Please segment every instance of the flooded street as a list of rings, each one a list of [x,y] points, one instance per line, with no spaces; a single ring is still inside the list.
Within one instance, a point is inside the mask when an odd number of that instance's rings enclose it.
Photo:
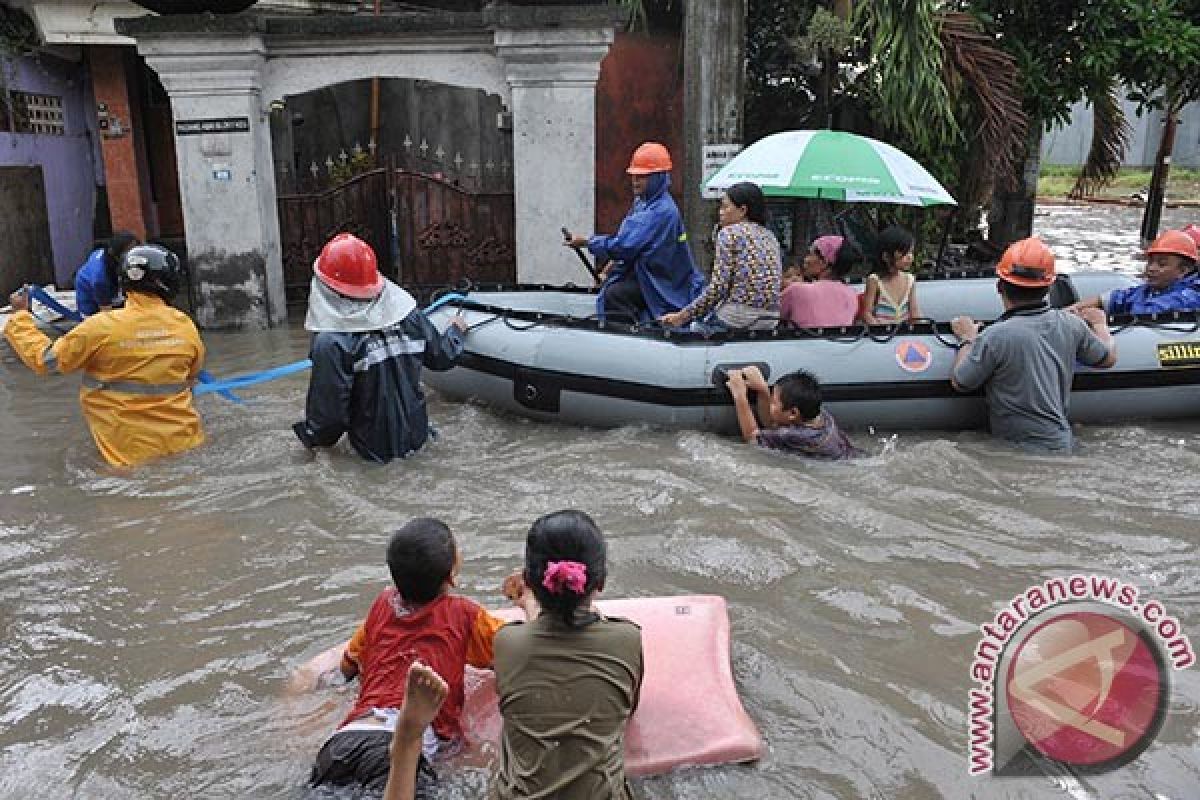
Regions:
[[[734,673],[744,704],[766,738],[769,753],[756,765],[689,770],[633,783],[643,798],[1194,798],[1200,781],[1200,667],[1174,673],[1165,724],[1155,743],[1130,765],[1097,777],[968,778],[966,705],[979,626],[1030,584],[1077,572],[1111,575],[1159,601],[1200,645],[1200,417],[1191,423],[1080,428],[1081,455],[1056,459],[1013,452],[976,433],[857,431],[854,438],[871,456],[849,464],[816,464],[774,455],[716,435],[631,429],[600,431],[542,425],[431,397],[431,417],[442,437],[414,459],[383,468],[363,464],[345,445],[310,460],[289,429],[302,413],[306,373],[247,390],[245,407],[208,395],[198,400],[210,441],[198,451],[123,473],[104,465],[77,409],[78,378],[37,379],[0,344],[0,624],[0,798],[304,798],[311,758],[348,708],[350,695],[333,691],[286,699],[283,686],[294,667],[350,635],[388,578],[383,552],[390,531],[416,514],[440,517],[456,532],[465,560],[458,591],[497,607],[501,579],[520,564],[525,531],[537,515],[567,506],[587,510],[610,536],[609,597],[718,593],[730,602]],[[1074,267],[1138,269],[1134,254],[1141,209],[1051,207],[1038,210],[1037,230]],[[206,334],[211,370],[222,377],[304,358],[308,335],[298,326],[261,334]],[[440,798],[484,797],[485,769],[444,769]],[[1163,228],[1200,220],[1200,211],[1167,211]]]

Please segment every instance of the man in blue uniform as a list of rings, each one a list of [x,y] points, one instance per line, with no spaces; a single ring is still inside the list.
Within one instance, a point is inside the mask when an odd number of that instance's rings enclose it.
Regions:
[[[705,280],[694,264],[679,211],[669,192],[672,164],[668,150],[660,143],[646,142],[635,151],[627,170],[637,199],[615,235],[572,236],[564,244],[573,247],[586,247],[600,261],[612,261],[597,299],[597,312],[602,317],[628,322],[656,319],[684,308],[702,292]]]
[[[1196,241],[1186,231],[1170,230],[1158,237],[1146,251],[1147,259],[1145,282],[1141,285],[1112,291],[1079,301],[1070,309],[1099,308],[1110,314],[1151,314],[1178,311],[1200,311],[1200,285],[1193,271],[1196,265],[1198,252]]]
[[[78,269],[74,279],[77,308],[80,313],[86,317],[112,308],[118,292],[118,271],[126,253],[140,242],[134,234],[126,232],[120,232],[111,237],[104,247],[93,250],[84,264]]]

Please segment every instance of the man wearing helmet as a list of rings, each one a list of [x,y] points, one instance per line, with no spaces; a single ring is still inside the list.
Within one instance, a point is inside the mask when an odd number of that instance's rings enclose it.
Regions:
[[[1138,286],[1112,290],[1102,295],[1086,298],[1073,305],[1070,309],[1095,308],[1102,309],[1111,314],[1151,314],[1175,311],[1200,311],[1200,282],[1194,273],[1198,255],[1197,239],[1187,229],[1165,231],[1146,249],[1147,261],[1144,283]]]
[[[1116,346],[1108,330],[1104,312],[1096,308],[1082,308],[1076,313],[1051,308],[1044,300],[1055,279],[1055,255],[1036,237],[1011,244],[997,266],[997,288],[1006,311],[984,330],[967,316],[956,317],[950,325],[961,342],[951,374],[951,383],[957,391],[970,392],[984,385],[992,434],[1032,450],[1066,451],[1072,449],[1073,441],[1068,415],[1069,396],[1076,361],[1095,368],[1109,368],[1116,362]]]
[[[668,150],[657,142],[647,142],[637,148],[627,169],[635,196],[634,204],[615,235],[568,236],[564,245],[577,248],[585,246],[600,261],[612,261],[597,299],[597,314],[624,322],[646,321],[676,312],[689,305],[703,290],[704,280],[694,264],[679,211],[669,192],[672,164]]]
[[[465,322],[457,316],[444,333],[439,333],[418,308],[412,295],[379,274],[375,253],[367,243],[345,232],[329,240],[315,262],[305,326],[314,335],[311,347],[312,373],[306,401],[305,419],[292,427],[299,439],[308,448],[333,446],[347,432],[351,444],[362,458],[382,464],[418,450],[428,438],[429,425],[419,380],[422,366],[436,370],[448,370],[462,351]]]
[[[183,268],[174,253],[155,245],[140,245],[126,251],[119,270],[120,285],[127,298],[124,308],[92,315],[53,343],[36,325],[23,292],[14,293],[10,299],[16,312],[4,329],[4,335],[24,363],[37,373],[83,371],[80,401],[87,424],[103,457],[113,466],[132,466],[156,457],[188,450],[204,442],[204,431],[192,402],[191,388],[204,363],[205,349],[195,326],[189,317],[168,304],[183,282]]]

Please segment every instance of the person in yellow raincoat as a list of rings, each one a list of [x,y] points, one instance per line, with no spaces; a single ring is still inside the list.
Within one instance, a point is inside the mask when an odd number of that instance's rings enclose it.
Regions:
[[[38,329],[23,292],[14,293],[10,299],[16,312],[8,322],[3,334],[24,363],[38,374],[83,370],[80,400],[84,415],[101,454],[113,466],[132,466],[163,455],[185,451],[205,441],[201,420],[193,407],[191,388],[203,365],[206,350],[190,317],[168,305],[182,282],[183,272],[178,257],[160,246],[144,245],[129,250],[120,267],[120,281],[128,300],[124,308],[92,315],[54,342]]]

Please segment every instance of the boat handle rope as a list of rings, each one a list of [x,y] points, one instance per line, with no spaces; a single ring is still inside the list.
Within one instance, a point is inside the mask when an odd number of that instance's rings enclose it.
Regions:
[[[304,371],[312,367],[312,362],[309,358],[261,371],[246,374],[223,380],[215,380],[204,382],[193,388],[193,396],[199,396],[212,393],[222,394],[231,389],[242,388],[258,384]],[[439,297],[423,310],[427,313],[452,302],[461,302],[467,298],[458,292],[449,292]],[[241,402],[240,398],[235,402]]]

